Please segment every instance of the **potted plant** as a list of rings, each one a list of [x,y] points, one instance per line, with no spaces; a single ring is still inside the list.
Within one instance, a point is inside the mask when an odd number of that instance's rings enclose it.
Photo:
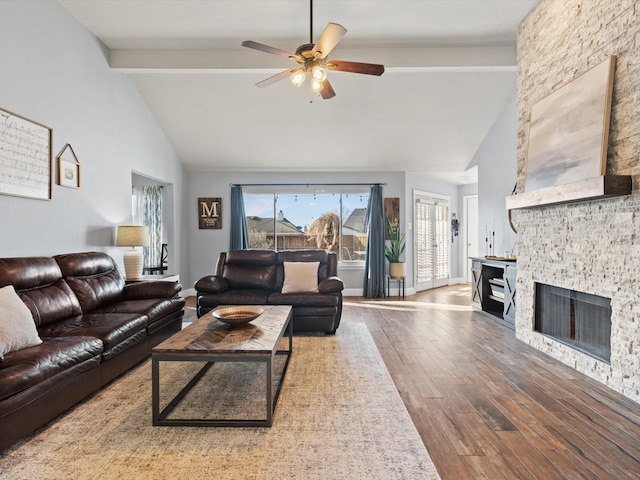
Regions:
[[[405,274],[405,264],[400,259],[405,249],[405,233],[400,232],[399,222],[393,224],[387,216],[386,222],[389,239],[389,245],[385,245],[385,255],[390,264],[389,265],[389,274],[391,278],[397,279],[404,278]]]

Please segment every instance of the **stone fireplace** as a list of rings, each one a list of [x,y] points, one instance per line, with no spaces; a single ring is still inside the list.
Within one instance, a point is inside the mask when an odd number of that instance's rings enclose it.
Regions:
[[[518,210],[517,312],[515,329],[516,337],[640,403],[640,95],[640,49],[635,48],[635,40],[640,30],[640,5],[632,0],[612,0],[607,2],[542,0],[519,27],[518,38],[518,192],[524,191],[529,124],[532,105],[542,98],[611,55],[617,55],[607,161],[607,175],[632,175],[632,195],[614,198]],[[566,341],[536,330],[536,289],[540,283],[568,290],[606,298],[610,305],[609,358],[578,348]]]

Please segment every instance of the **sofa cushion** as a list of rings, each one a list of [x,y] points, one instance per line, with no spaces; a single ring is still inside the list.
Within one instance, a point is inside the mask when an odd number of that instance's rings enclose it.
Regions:
[[[38,288],[45,285],[51,284],[62,278],[62,274],[58,265],[54,259],[49,257],[16,257],[12,258],[0,258],[0,287],[8,285],[13,285],[16,291]]]
[[[295,306],[326,307],[336,307],[339,303],[339,296],[332,294],[326,294],[303,292],[299,292],[295,293],[274,293],[269,296],[267,302],[272,305],[290,305]]]
[[[306,250],[288,250],[277,252],[278,261],[278,265],[276,283],[276,290],[280,290],[284,282],[284,271],[283,264],[286,262],[319,262],[317,275],[319,281],[331,275],[337,275],[337,267],[337,263],[332,263],[336,270],[330,272],[329,265],[329,259],[331,258],[335,260],[336,254],[329,255],[327,251],[322,249],[310,249]]]
[[[104,313],[134,313],[148,316],[148,325],[150,325],[161,319],[170,313],[180,311],[185,306],[185,300],[179,296],[175,298],[129,300],[119,302],[105,306],[94,311],[93,314]]]
[[[247,266],[243,265],[227,264],[224,268],[223,278],[228,282],[230,290],[241,289],[267,289],[271,290],[275,289],[275,285],[276,269],[275,265],[264,267]]]
[[[37,288],[18,292],[23,301],[30,310],[37,327],[40,328],[68,317],[82,314],[80,305],[76,296],[67,283],[62,278],[52,284]]]
[[[58,255],[54,257],[58,264],[66,281],[77,297],[83,312],[88,313],[104,305],[118,301],[122,299],[125,284],[112,258],[107,254],[96,252],[79,253]]]
[[[42,336],[60,337],[75,336],[90,336],[100,339],[104,345],[104,352],[108,352],[117,345],[142,332],[144,334],[149,319],[145,315],[133,313],[92,313],[68,318],[39,330]]]
[[[277,252],[270,250],[233,250],[226,253],[226,261],[223,268],[222,277],[227,280],[230,289],[255,289],[276,290],[276,274]]]
[[[258,290],[247,289],[243,290],[231,290],[217,294],[210,294],[199,297],[198,302],[199,307],[203,307],[208,309],[222,305],[264,305],[268,303],[268,299],[272,292],[268,290]]]
[[[318,272],[319,262],[283,262],[284,272],[284,283],[280,293],[311,292],[318,292]]]
[[[57,374],[89,360],[95,359],[95,361],[88,364],[88,368],[99,363],[99,357],[103,349],[103,344],[99,339],[88,337],[69,337],[51,338],[44,337],[42,344],[30,347],[8,354],[0,365],[0,401],[38,384],[43,381]]]
[[[38,335],[37,329],[30,311],[18,295],[12,285],[10,285],[0,288],[0,361],[2,361],[5,354],[42,343],[42,341]]]
[[[124,289],[124,296],[121,300],[161,299],[165,299],[174,297],[178,297],[182,289],[182,287],[180,283],[173,281],[141,281],[127,284]]]
[[[76,315],[80,313],[80,306],[74,294],[62,278],[62,272],[54,259],[49,257],[16,257],[16,258],[0,258],[0,287],[12,284],[18,294],[29,309],[37,327],[53,322],[70,315]]]

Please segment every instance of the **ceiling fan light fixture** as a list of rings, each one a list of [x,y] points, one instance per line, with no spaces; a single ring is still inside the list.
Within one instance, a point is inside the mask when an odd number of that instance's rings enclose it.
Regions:
[[[320,92],[321,91],[323,87],[323,83],[319,81],[312,77],[311,80],[311,90],[316,93]]]
[[[311,90],[326,100],[334,97],[335,93],[328,79],[328,70],[380,76],[384,73],[384,65],[338,60],[329,60],[328,56],[348,31],[340,24],[329,22],[315,43],[313,41],[313,0],[310,0],[310,30],[309,43],[300,45],[293,54],[283,50],[249,40],[242,42],[242,46],[282,57],[297,62],[298,66],[281,72],[257,83],[257,87],[266,87],[286,78],[289,77],[294,86],[300,87],[304,82],[308,73],[310,77]]]
[[[326,80],[327,76],[327,72],[325,68],[323,66],[319,65],[314,65],[311,70],[311,75],[313,79],[320,83],[324,82]]]
[[[291,81],[292,82],[294,86],[299,87],[303,84],[306,77],[306,70],[302,68],[296,68],[292,73],[290,77]]]

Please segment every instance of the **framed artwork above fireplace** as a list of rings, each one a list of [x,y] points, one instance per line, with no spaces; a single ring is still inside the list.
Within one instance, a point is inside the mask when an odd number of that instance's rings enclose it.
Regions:
[[[607,150],[615,63],[615,55],[605,60],[533,105],[531,115],[525,185],[525,193],[544,188],[576,182],[604,175],[606,171]]]

